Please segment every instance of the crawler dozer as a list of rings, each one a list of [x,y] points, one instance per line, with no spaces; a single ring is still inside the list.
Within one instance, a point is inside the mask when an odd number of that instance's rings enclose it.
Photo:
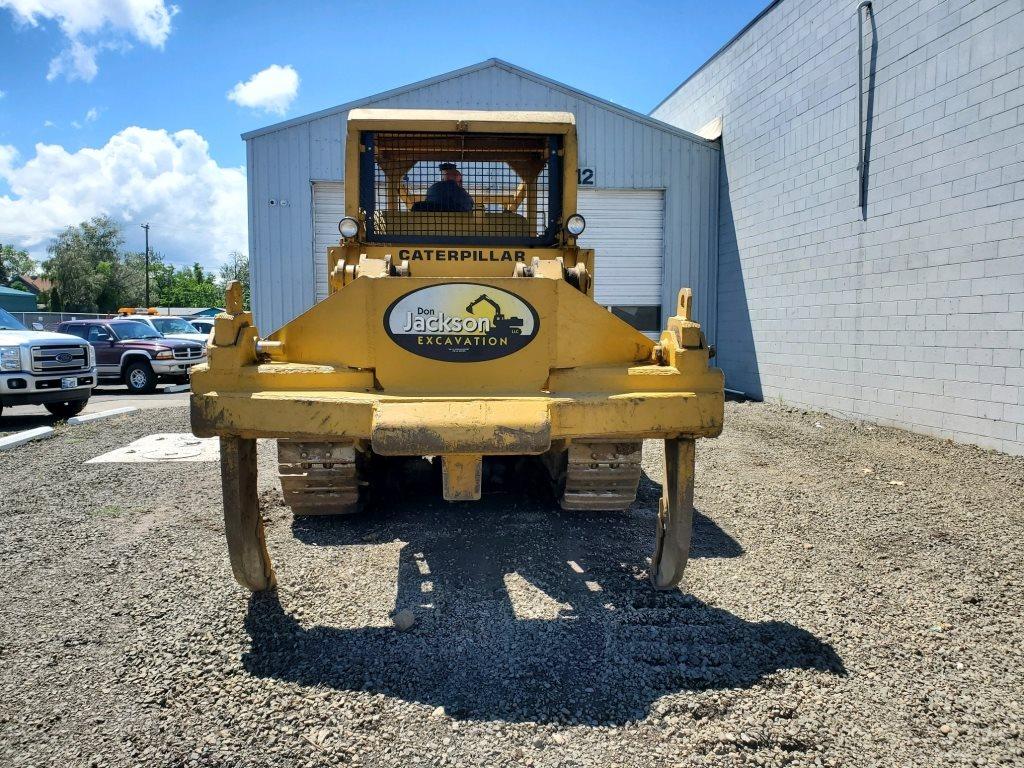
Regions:
[[[577,138],[573,115],[554,112],[449,111],[356,109],[349,113],[345,154],[345,216],[339,223],[339,245],[327,249],[328,296],[268,336],[261,336],[243,305],[238,284],[228,285],[226,311],[216,317],[207,363],[192,376],[191,420],[196,436],[220,436],[225,524],[231,565],[237,581],[254,592],[274,587],[275,576],[266,546],[256,490],[256,438],[276,438],[283,498],[296,515],[345,515],[360,511],[371,488],[367,468],[377,456],[429,457],[440,464],[443,497],[453,502],[480,499],[483,457],[532,456],[541,460],[563,510],[624,510],[634,502],[641,474],[641,442],[648,438],[665,440],[665,473],[649,576],[656,588],[671,589],[681,581],[691,541],[695,438],[718,436],[723,426],[723,374],[708,363],[711,353],[699,325],[693,321],[690,289],[679,291],[676,312],[655,342],[594,300],[595,253],[577,243],[587,224],[577,212]]]

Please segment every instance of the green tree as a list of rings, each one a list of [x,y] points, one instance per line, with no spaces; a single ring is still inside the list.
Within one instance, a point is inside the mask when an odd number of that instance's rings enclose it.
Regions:
[[[244,307],[247,311],[250,307],[250,275],[249,260],[247,255],[238,251],[232,251],[228,256],[227,261],[220,267],[219,274],[221,282],[224,287],[232,280],[237,280],[242,284]],[[213,306],[221,306],[219,302]]]
[[[122,297],[117,294],[124,282],[122,271],[123,262],[121,250],[124,240],[120,225],[109,217],[100,216],[67,228],[51,242],[47,250],[50,257],[43,263],[44,275],[54,283],[50,293],[51,309],[77,311],[113,311]]]
[[[150,280],[152,301],[161,306],[171,306],[165,300],[174,282],[175,268],[170,264],[166,263],[163,256],[151,251],[150,258]],[[144,254],[139,253],[140,257],[144,258]]]
[[[144,265],[136,269],[123,257],[113,261],[100,263],[97,267],[97,272],[101,280],[101,287],[96,301],[102,311],[111,311],[124,307],[135,307],[144,305],[145,295],[144,286],[145,280]]]
[[[223,290],[215,281],[213,275],[205,272],[199,263],[194,263],[192,267],[182,267],[172,272],[169,282],[162,285],[158,303],[163,306],[202,307],[219,306],[223,299]],[[165,273],[161,276],[166,279]]]
[[[25,274],[34,274],[36,269],[35,263],[26,251],[18,249],[8,244],[0,244],[0,286],[8,286],[17,276]]]
[[[136,297],[123,306],[146,306],[145,282],[146,260],[144,251],[131,251],[124,254],[125,274],[124,290],[126,295]],[[162,289],[169,285],[174,271],[173,266],[166,264],[162,254],[151,250],[149,260],[150,286],[149,307],[162,304],[160,298]]]
[[[141,252],[124,252],[122,248],[124,241],[121,226],[109,217],[97,217],[66,229],[47,248],[50,258],[43,264],[46,276],[53,281],[49,308],[56,310],[102,312],[112,312],[122,307],[139,307],[145,305],[146,265],[145,254]],[[150,305],[173,306],[219,306],[223,300],[223,288],[218,284],[214,273],[205,271],[198,262],[189,267],[173,268],[160,253],[150,252]]]

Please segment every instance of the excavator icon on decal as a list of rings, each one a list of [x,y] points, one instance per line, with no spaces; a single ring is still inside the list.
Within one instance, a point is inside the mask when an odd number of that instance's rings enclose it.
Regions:
[[[500,306],[492,299],[485,294],[482,294],[466,307],[466,311],[470,314],[474,314],[475,307],[480,303],[485,302],[493,308],[494,314],[491,326],[491,333],[497,334],[518,335],[522,334],[523,319],[518,317],[507,318],[501,312]]]

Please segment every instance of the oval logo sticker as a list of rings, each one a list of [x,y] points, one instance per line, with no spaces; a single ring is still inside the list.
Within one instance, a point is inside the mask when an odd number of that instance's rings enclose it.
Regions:
[[[449,362],[481,362],[503,357],[523,349],[536,335],[539,329],[539,318],[533,307],[517,295],[492,286],[469,283],[445,283],[415,290],[399,298],[390,305],[384,316],[384,327],[391,339],[402,348],[425,358]]]

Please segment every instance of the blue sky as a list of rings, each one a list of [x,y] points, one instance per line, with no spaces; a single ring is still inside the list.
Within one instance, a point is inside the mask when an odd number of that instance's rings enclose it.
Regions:
[[[245,250],[244,151],[241,132],[402,85],[496,56],[641,112],[647,112],[762,9],[767,0],[726,0],[715,5],[704,2],[519,2],[512,4],[396,2],[384,3],[194,2],[153,0],[95,0],[86,9],[77,0],[49,0],[47,14],[32,13],[32,0],[0,0],[0,242],[15,242],[41,255],[50,235],[79,218],[103,212],[125,220],[131,248],[142,243],[138,223],[150,218],[154,243],[176,261],[198,260],[213,265],[232,249]],[[243,89],[233,102],[227,93],[273,65],[278,67]]]

